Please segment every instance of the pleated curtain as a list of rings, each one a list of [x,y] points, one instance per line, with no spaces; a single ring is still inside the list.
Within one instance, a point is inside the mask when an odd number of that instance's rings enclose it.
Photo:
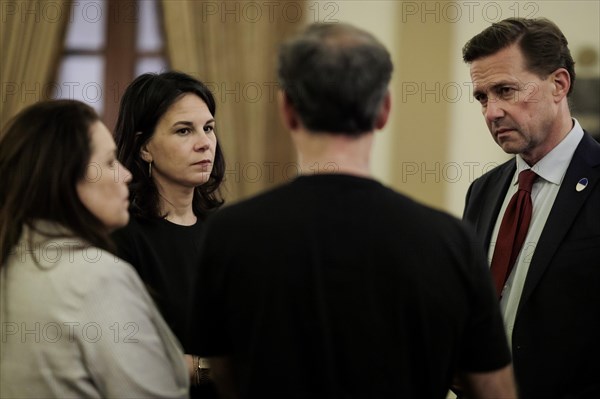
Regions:
[[[277,99],[276,56],[279,45],[287,36],[304,26],[305,2],[202,1],[198,0],[163,0],[162,4],[168,57],[172,68],[192,75],[206,83],[215,94],[217,105],[216,132],[225,153],[227,165],[225,200],[230,203],[250,196],[294,177],[298,170],[289,135],[282,126],[277,110]]]
[[[0,8],[0,126],[4,126],[12,117],[25,107],[38,101],[52,98],[52,87],[51,83],[56,71],[64,43],[64,37],[70,14],[71,2],[67,0],[55,0],[51,1],[35,0],[25,0],[11,1],[1,0]]]

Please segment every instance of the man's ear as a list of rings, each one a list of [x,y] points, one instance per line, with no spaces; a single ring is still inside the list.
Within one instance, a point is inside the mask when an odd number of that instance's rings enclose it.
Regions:
[[[283,90],[279,90],[278,95],[278,102],[280,114],[282,118],[285,127],[289,130],[296,130],[300,125],[300,120],[297,113],[292,104],[288,96]]]
[[[379,130],[384,128],[388,121],[391,110],[391,94],[389,90],[388,90],[383,100],[380,108],[379,113],[375,122],[375,129]]]
[[[551,77],[554,88],[552,93],[555,98],[557,102],[563,99],[568,93],[571,86],[571,80],[570,75],[565,68],[559,68],[552,73]]]

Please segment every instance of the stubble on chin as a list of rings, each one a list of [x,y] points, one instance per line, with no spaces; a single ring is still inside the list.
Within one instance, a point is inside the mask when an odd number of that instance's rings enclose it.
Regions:
[[[516,130],[514,130],[509,136],[505,136],[501,138],[497,136],[493,138],[500,148],[501,147],[504,152],[508,154],[520,154],[528,150],[531,143],[528,143],[520,132]]]

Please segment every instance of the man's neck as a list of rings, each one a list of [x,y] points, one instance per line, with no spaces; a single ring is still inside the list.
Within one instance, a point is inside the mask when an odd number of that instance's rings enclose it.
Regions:
[[[547,127],[550,132],[543,143],[531,150],[520,154],[523,159],[531,166],[535,165],[540,160],[553,150],[569,133],[573,128],[574,122],[565,103],[565,109],[559,113],[559,117],[555,119],[551,125]]]
[[[294,139],[298,153],[298,159],[302,174],[329,173],[341,173],[367,177],[371,177],[370,164],[370,156],[373,140],[373,132],[365,133],[357,137],[353,137],[345,135],[337,135],[326,133],[312,133],[304,131],[294,133]]]

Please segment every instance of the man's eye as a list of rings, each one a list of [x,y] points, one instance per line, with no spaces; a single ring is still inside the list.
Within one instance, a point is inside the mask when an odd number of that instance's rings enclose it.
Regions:
[[[499,94],[504,97],[507,97],[512,96],[513,92],[514,92],[514,88],[510,87],[501,87],[499,90]]]

